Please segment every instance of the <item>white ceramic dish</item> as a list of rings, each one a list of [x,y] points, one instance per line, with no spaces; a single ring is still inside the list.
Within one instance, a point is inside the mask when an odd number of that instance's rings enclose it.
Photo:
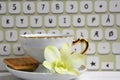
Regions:
[[[43,72],[44,69],[42,67],[42,70],[40,65],[38,69],[37,67],[37,70],[35,72],[31,72],[21,71],[15,70],[7,66],[6,67],[9,72],[10,72],[15,76],[19,78],[21,78],[25,80],[68,80],[77,78],[78,77],[73,75],[67,74],[62,75],[64,74],[58,74],[46,72],[45,71]],[[86,69],[84,66],[84,68],[80,70],[80,75],[87,70]]]

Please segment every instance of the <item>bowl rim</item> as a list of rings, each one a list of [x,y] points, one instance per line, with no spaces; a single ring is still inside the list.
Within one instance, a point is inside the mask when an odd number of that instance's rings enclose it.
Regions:
[[[62,75],[72,75],[70,74],[60,74],[56,73],[44,72],[34,72],[22,71],[13,69],[6,65],[5,66],[7,69],[9,71],[21,73],[23,73],[28,74],[26,73],[35,74],[33,75],[38,74],[44,74],[42,75],[46,74],[53,75],[51,74]],[[82,65],[84,68],[78,71],[81,72],[79,73],[86,71],[87,70],[86,66]]]
[[[33,72],[25,71],[17,70],[13,69],[6,65],[7,70],[10,71],[20,73],[24,73],[24,74],[28,73],[33,74],[52,74],[54,73],[49,73],[41,72],[43,73],[37,72]]]
[[[73,37],[75,35],[65,34],[24,34],[20,35],[20,37],[25,38],[60,38]]]
[[[55,78],[56,79],[56,78],[59,78],[62,77],[62,78],[74,79],[75,78],[79,77],[75,75],[71,75],[71,74],[56,74],[56,73],[49,73],[49,72],[46,72],[46,73],[40,73],[40,72],[25,72],[25,71],[18,71],[18,70],[15,70],[7,66],[6,67],[10,73],[19,78],[21,78],[26,80],[38,80],[38,77],[39,79],[42,79],[44,78],[47,77],[47,80],[51,80],[51,79],[48,79],[52,77],[53,78],[52,80]],[[48,78],[48,77],[50,77]],[[59,80],[60,80],[60,79]]]

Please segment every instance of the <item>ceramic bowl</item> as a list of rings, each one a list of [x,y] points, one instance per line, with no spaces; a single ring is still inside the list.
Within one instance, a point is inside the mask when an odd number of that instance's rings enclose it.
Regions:
[[[51,73],[47,71],[44,71],[47,69],[43,69],[43,66],[39,66],[39,68],[36,68],[38,69],[34,72],[30,72],[22,71],[15,70],[7,66],[6,65],[7,70],[13,74],[15,76],[22,79],[29,80],[68,80],[77,78],[78,76],[67,74],[63,74]],[[79,76],[84,72],[86,71],[86,67],[81,68],[79,69],[80,75]]]

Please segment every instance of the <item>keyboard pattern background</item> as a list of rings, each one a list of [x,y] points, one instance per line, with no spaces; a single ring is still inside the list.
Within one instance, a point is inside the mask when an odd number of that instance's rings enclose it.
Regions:
[[[4,58],[9,57],[17,57],[26,56],[26,54],[22,48],[20,46],[20,35],[23,34],[36,33],[40,34],[44,33],[55,34],[71,34],[75,36],[75,39],[80,38],[84,38],[88,40],[90,44],[88,51],[86,53],[86,59],[85,63],[88,69],[88,70],[93,71],[91,70],[98,71],[105,71],[103,70],[112,71],[119,71],[120,69],[120,0],[95,0],[97,1],[91,0],[73,0],[75,1],[69,0],[18,0],[0,0],[0,71],[6,71],[3,61]],[[74,47],[77,52],[79,52],[82,50],[80,46],[81,45],[78,45]]]

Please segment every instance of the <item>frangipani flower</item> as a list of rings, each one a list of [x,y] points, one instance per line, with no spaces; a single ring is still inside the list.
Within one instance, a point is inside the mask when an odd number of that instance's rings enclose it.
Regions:
[[[71,52],[70,47],[68,43],[65,44],[59,49],[54,46],[47,46],[45,49],[44,55],[45,59],[44,63],[43,61],[43,66],[52,71],[60,74],[68,74],[79,75],[78,67],[79,69],[82,64],[83,64],[84,60],[84,55],[83,55],[76,53],[71,54]]]

